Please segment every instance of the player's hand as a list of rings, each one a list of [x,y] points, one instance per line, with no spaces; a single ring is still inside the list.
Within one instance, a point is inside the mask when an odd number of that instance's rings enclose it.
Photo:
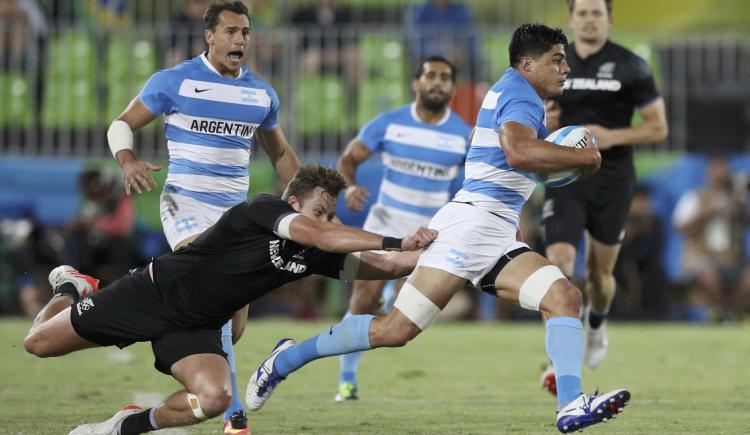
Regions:
[[[595,139],[596,146],[601,150],[607,150],[611,148],[616,145],[614,136],[611,129],[606,128],[599,125],[595,125],[584,125],[593,135]]]
[[[598,141],[594,139],[594,137],[590,132],[586,134],[586,146],[579,151],[586,153],[585,159],[586,163],[581,166],[583,172],[581,179],[588,177],[597,171],[601,165],[601,154],[598,148]]]
[[[149,172],[150,171],[160,171],[162,166],[143,161],[133,160],[123,164],[122,167],[124,178],[126,194],[131,195],[131,189],[140,194],[145,190],[150,192],[152,188],[157,187],[157,183]]]
[[[546,114],[545,118],[546,126],[547,130],[551,132],[555,131],[560,128],[560,123],[561,109],[559,103],[555,100],[547,100],[545,103],[545,110]]]
[[[347,206],[351,209],[357,212],[362,211],[370,195],[367,189],[362,186],[356,185],[348,186],[344,192],[344,196]]]
[[[432,241],[436,239],[438,234],[437,230],[429,229],[422,226],[411,235],[402,239],[401,251],[411,251],[421,249],[429,245]]]

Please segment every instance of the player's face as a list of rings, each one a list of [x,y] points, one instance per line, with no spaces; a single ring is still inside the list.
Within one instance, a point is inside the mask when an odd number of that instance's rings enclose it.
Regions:
[[[218,65],[217,70],[221,73],[229,72],[236,76],[244,61],[245,56],[249,48],[250,38],[250,24],[247,16],[225,10],[220,13],[218,22],[215,31],[206,30],[206,40],[209,46],[209,52],[210,58],[215,67]]]
[[[608,38],[611,24],[611,18],[607,11],[606,5],[604,0],[576,0],[572,11],[568,19],[568,24],[574,33],[575,40],[591,44],[601,43]]]
[[[332,196],[321,187],[316,187],[313,192],[301,199],[290,203],[294,209],[309,218],[324,222],[330,222],[335,219],[335,215],[337,198]]]
[[[436,112],[444,110],[453,96],[454,92],[454,83],[451,77],[451,70],[450,66],[442,62],[436,61],[434,62],[425,62],[422,66],[422,73],[419,78],[413,81],[412,88],[417,96],[417,101],[428,109]]]
[[[539,94],[541,98],[547,98],[561,95],[566,78],[571,69],[567,62],[563,44],[556,44],[548,51],[541,56],[536,60],[530,60],[528,67],[530,81]]]

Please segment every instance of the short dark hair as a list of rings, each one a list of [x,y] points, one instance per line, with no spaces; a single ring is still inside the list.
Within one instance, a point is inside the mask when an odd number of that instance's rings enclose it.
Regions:
[[[203,17],[206,30],[214,31],[218,23],[220,13],[226,10],[241,15],[246,15],[250,21],[250,16],[248,8],[240,1],[233,1],[229,2],[223,1],[212,3],[206,10]]]
[[[613,0],[604,0],[605,2],[606,7],[608,15],[612,16],[612,4]],[[572,13],[575,5],[576,0],[567,0],[568,4],[569,13],[573,14]]]
[[[522,24],[513,32],[510,44],[508,49],[511,66],[516,67],[520,62],[522,57],[529,56],[527,57],[538,58],[548,51],[556,44],[563,44],[567,49],[568,43],[567,38],[561,29],[557,28],[551,28],[542,24]]]
[[[346,187],[346,182],[339,172],[331,168],[324,167],[316,164],[301,167],[287,186],[281,198],[285,200],[294,195],[299,199],[303,199],[314,191],[316,187],[320,187],[334,198]]]
[[[445,58],[441,56],[433,55],[435,56],[430,56],[422,60],[417,66],[414,78],[418,80],[424,72],[424,64],[428,62],[440,62],[445,64],[449,66],[451,73],[451,81],[455,83],[456,79],[457,71],[456,66],[452,62]]]

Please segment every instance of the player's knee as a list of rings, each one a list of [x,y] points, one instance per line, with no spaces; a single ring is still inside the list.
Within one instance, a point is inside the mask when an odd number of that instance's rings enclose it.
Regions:
[[[595,268],[591,268],[587,273],[587,277],[588,281],[592,284],[595,290],[606,291],[614,288],[615,280],[613,274],[613,270],[609,269]]]
[[[31,333],[25,337],[24,342],[24,348],[27,352],[32,354],[38,357],[43,358],[51,356],[50,348],[49,348],[48,344],[40,334],[36,333]]]
[[[221,414],[230,406],[232,399],[231,391],[227,391],[223,386],[217,385],[212,385],[197,392],[194,398],[198,403],[191,404],[194,414],[200,419],[209,419],[217,416]],[[200,413],[204,414],[205,418],[200,417]],[[199,408],[195,408],[196,404]]]
[[[550,317],[562,316],[575,317],[579,317],[583,299],[581,291],[567,280],[560,280],[554,283],[543,300],[542,311]]]

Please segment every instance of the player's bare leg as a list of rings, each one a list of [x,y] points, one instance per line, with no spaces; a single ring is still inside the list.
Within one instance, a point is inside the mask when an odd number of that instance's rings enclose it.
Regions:
[[[98,346],[80,337],[73,328],[70,318],[71,306],[81,298],[99,291],[97,280],[87,275],[82,274],[70,266],[60,266],[50,271],[49,280],[54,292],[53,297],[37,315],[24,341],[26,351],[40,357],[46,357],[61,356],[79,350]]]
[[[353,285],[347,312],[343,318],[346,318],[352,315],[365,314],[370,314],[376,312],[381,304],[382,293],[387,281],[383,280],[373,280],[369,281],[361,280],[356,280]],[[362,356],[362,352],[354,352],[340,356],[340,370],[338,391],[334,397],[335,402],[341,402],[354,400],[358,400],[357,373]]]
[[[156,409],[156,423],[161,427],[174,427],[191,425],[220,415],[230,405],[232,398],[232,391],[228,364],[226,359],[216,354],[199,354],[186,357],[175,363],[171,369],[174,377],[184,385],[185,389],[174,393],[161,405]]]
[[[615,296],[616,284],[613,274],[621,244],[607,245],[595,239],[587,233],[586,254],[586,283],[585,288],[589,302],[586,312],[587,333],[585,361],[589,367],[594,368],[600,365],[606,356],[608,344],[607,333],[607,317],[613,300]]]

